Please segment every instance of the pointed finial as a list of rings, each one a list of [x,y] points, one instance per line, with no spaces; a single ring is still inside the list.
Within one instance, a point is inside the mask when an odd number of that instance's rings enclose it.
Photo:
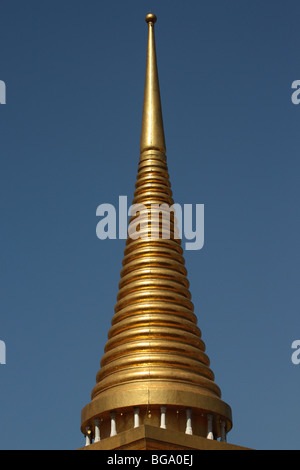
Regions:
[[[155,14],[150,13],[150,15],[149,13],[146,17],[146,22],[148,23],[152,22],[151,23],[155,24],[157,20],[157,18]]]
[[[156,14],[151,13],[146,16],[146,21],[149,27],[147,62],[144,101],[141,142],[141,153],[150,150],[157,150],[165,153],[166,149],[162,113],[159,82],[157,64],[154,27],[157,20]]]

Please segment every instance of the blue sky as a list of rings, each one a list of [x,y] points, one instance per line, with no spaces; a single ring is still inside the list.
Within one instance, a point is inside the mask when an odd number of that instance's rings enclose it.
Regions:
[[[80,431],[80,410],[89,402],[114,310],[125,242],[113,240],[101,241],[96,237],[96,208],[103,203],[117,204],[120,195],[133,196],[138,162],[148,29],[143,17],[151,10],[157,15],[156,38],[170,178],[176,203],[205,204],[205,248],[185,254],[193,301],[216,380],[233,411],[234,427],[228,438],[229,442],[259,449],[299,449],[299,408],[300,367],[291,363],[291,342],[300,339],[299,302],[299,191],[300,106],[291,104],[292,82],[300,79],[300,67],[298,53],[300,6],[298,1],[219,0],[209,1],[124,1],[9,0],[0,6],[1,24],[0,79],[7,84],[7,104],[0,107],[0,138],[1,160],[0,183],[0,274],[1,296],[0,339],[7,344],[7,366],[0,365],[0,449],[75,449],[85,444]]]

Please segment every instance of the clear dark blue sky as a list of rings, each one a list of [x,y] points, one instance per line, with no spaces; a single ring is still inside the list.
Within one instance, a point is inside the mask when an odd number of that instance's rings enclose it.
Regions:
[[[85,444],[80,431],[80,410],[89,402],[114,310],[125,241],[99,241],[96,236],[96,207],[102,203],[118,204],[119,194],[132,199],[138,163],[147,38],[146,14],[151,10],[157,14],[156,36],[169,168],[176,203],[205,204],[205,245],[202,251],[185,253],[193,301],[216,380],[233,411],[234,428],[228,437],[230,442],[260,449],[300,449],[299,410],[300,367],[291,363],[291,343],[300,338],[299,301],[299,191],[300,107],[291,103],[291,83],[300,79],[299,44],[300,5],[298,0],[207,0],[121,1],[11,0],[0,5],[1,26],[0,77],[7,85],[7,104],[0,107],[0,141],[1,161],[0,184],[0,274],[1,296],[0,338],[7,346],[7,366],[0,366],[0,449],[75,449]]]

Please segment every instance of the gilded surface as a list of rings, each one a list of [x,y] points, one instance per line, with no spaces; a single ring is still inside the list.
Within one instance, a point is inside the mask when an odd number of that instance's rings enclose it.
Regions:
[[[163,430],[147,425],[123,433],[108,440],[99,442],[81,450],[153,450],[201,450],[210,451],[214,450],[221,451],[249,451],[251,449],[217,441],[212,441],[201,437],[185,435],[175,431]]]
[[[191,408],[193,415],[199,422],[207,423],[207,413],[214,416],[213,430],[216,437],[220,436],[220,420],[225,421],[227,433],[232,427],[231,409],[221,399],[221,391],[215,382],[194,311],[181,243],[176,237],[176,218],[171,223],[170,239],[150,238],[149,226],[144,229],[149,238],[134,240],[129,235],[126,244],[115,312],[97,379],[97,383],[92,392],[92,401],[82,411],[82,430],[84,434],[87,426],[93,426],[95,416],[103,419],[103,428],[109,428],[109,411],[117,410],[117,428],[124,430],[124,425],[132,428],[132,421],[124,417],[133,413],[133,407],[138,406],[143,410],[157,409],[153,416],[158,416],[160,405],[167,405],[167,429],[175,429],[175,420],[170,418],[175,413],[185,413],[187,407]],[[156,58],[154,32],[155,16],[150,14],[147,18],[149,32],[147,66],[140,158],[133,204],[141,203],[148,207],[152,204],[174,204],[167,164]],[[207,427],[194,425],[195,432],[206,438]]]

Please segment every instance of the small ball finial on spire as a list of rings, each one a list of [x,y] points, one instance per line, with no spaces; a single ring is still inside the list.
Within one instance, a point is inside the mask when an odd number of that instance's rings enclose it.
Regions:
[[[154,23],[152,24],[156,23],[157,19],[156,15],[151,13],[147,15],[146,18],[146,22],[149,23]]]

